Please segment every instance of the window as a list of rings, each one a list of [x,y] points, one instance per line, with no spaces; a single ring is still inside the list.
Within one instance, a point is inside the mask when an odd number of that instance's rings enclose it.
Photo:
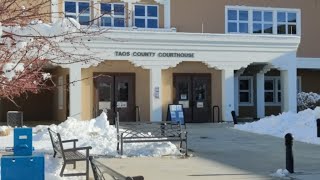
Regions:
[[[270,11],[253,11],[253,33],[258,34],[273,34],[273,13]]]
[[[265,103],[268,105],[280,105],[281,103],[281,92],[282,94],[281,82],[280,77],[265,77]],[[300,92],[301,92],[301,77],[297,77],[297,93]]]
[[[65,11],[65,17],[68,17],[76,19],[81,25],[89,25],[90,21],[90,7],[88,2],[81,2],[65,1],[64,5]]]
[[[121,27],[125,27],[125,8],[124,4],[116,3],[101,3],[100,6],[101,16],[100,25],[103,26]]]
[[[239,105],[253,105],[253,92],[252,94],[253,86],[253,81],[252,77],[246,77],[243,76],[239,77]]]
[[[249,18],[248,11],[242,10],[228,10],[228,32],[231,33],[248,33],[249,31],[248,26]]]
[[[299,22],[300,16],[300,10],[296,9],[271,8],[250,7],[230,6],[226,6],[226,32],[231,33],[239,33],[262,34],[286,34],[295,35],[300,34],[300,26],[301,22]]]
[[[293,12],[277,12],[277,33],[280,34],[297,34],[297,13]]]
[[[134,24],[136,27],[143,28],[157,28],[159,27],[158,22],[159,24],[158,15],[158,6],[154,5],[135,5],[134,17]]]

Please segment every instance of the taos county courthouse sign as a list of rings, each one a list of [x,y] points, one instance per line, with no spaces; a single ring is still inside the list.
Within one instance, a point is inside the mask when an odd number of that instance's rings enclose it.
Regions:
[[[193,53],[187,53],[167,52],[157,52],[159,53],[151,52],[138,52],[120,51],[115,51],[115,56],[128,57],[155,57],[172,58],[194,58],[195,56],[195,54]]]

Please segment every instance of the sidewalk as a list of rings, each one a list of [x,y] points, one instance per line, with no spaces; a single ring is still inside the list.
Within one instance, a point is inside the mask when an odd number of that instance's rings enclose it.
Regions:
[[[253,134],[232,129],[231,125],[223,124],[188,124],[189,136],[189,143],[190,153],[195,156],[185,159],[173,157],[151,158],[126,158],[122,159],[116,158],[111,159],[105,158],[100,158],[99,161],[116,170],[123,174],[132,176],[137,175],[142,175],[148,180],[180,180],[195,180],[219,179],[223,180],[232,179],[280,179],[269,175],[280,169],[285,169],[285,161],[284,140],[282,139],[269,136]],[[320,146],[307,144],[298,142],[294,142],[295,171],[298,173],[289,176],[297,179],[320,179]]]

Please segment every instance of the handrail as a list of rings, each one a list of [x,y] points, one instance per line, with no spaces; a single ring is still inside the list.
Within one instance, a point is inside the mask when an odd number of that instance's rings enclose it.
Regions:
[[[212,113],[212,122],[215,123],[215,109],[219,110],[217,111],[218,113],[218,117],[216,118],[218,118],[217,122],[220,123],[221,121],[220,111],[220,107],[218,105],[214,105],[216,106],[213,106]]]

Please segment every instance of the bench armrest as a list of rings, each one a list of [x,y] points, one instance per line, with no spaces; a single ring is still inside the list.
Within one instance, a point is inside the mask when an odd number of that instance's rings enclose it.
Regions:
[[[73,139],[69,140],[66,140],[62,141],[62,143],[75,142],[79,141],[77,140],[79,139]]]
[[[93,148],[90,146],[86,146],[88,147],[80,147],[74,148],[66,149],[62,150],[65,152],[72,151],[84,150],[88,150]]]

